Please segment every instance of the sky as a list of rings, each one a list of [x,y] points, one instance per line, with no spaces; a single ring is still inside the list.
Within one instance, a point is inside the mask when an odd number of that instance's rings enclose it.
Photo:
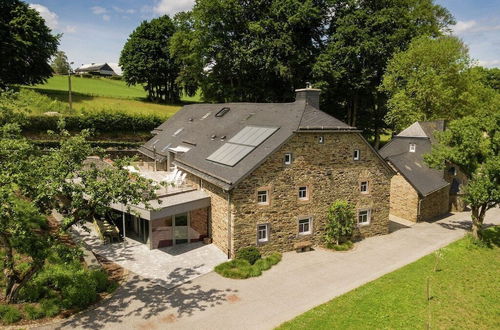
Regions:
[[[74,62],[73,67],[88,63],[118,62],[120,52],[130,33],[144,20],[148,20],[166,14],[171,16],[180,11],[190,10],[195,0],[29,0],[29,4],[40,13],[54,32],[63,34],[61,39],[60,50],[65,51],[70,62]],[[461,38],[469,47],[471,57],[476,60],[478,64],[488,67],[500,67],[500,0],[435,0],[435,2],[447,8],[455,18],[458,23],[453,27],[453,33]]]

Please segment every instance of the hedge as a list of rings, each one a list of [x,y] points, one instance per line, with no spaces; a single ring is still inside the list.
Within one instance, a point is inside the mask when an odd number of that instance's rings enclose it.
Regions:
[[[98,147],[106,149],[110,148],[119,150],[126,149],[136,149],[140,147],[140,146],[145,143],[141,142],[137,142],[117,141],[90,141],[92,147]],[[60,142],[56,140],[31,140],[35,145],[42,149],[59,148],[60,146]]]
[[[23,130],[31,132],[37,132],[51,130],[57,130],[60,118],[64,119],[66,123],[66,129],[72,131],[87,129],[92,129],[98,132],[139,132],[150,131],[162,124],[165,119],[152,115],[135,115],[119,112],[96,112],[94,113],[87,113],[83,115],[78,115],[70,116],[66,115],[60,116],[34,115],[29,116],[28,122],[23,125]]]

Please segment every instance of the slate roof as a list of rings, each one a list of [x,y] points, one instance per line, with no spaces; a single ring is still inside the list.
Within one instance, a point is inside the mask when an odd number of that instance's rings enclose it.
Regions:
[[[426,196],[450,184],[444,180],[443,172],[441,170],[431,169],[425,164],[423,156],[431,151],[432,144],[435,143],[435,131],[443,131],[445,127],[444,121],[432,121],[430,122],[416,122],[397,135],[386,145],[379,151],[380,155],[394,166],[418,192],[421,196]],[[409,144],[413,142],[416,146],[415,152],[409,152]]]
[[[189,148],[188,152],[176,153],[175,160],[176,165],[227,190],[233,187],[262,163],[265,159],[282,145],[297,131],[326,130],[359,132],[356,128],[348,125],[316,108],[307,98],[302,98],[292,103],[236,103],[214,104],[193,104],[185,106],[167,121],[152,131],[157,134],[138,150],[150,158],[155,158],[159,161],[165,161],[169,149],[179,147]],[[265,127],[277,127],[277,130],[234,166],[228,166],[207,160],[207,158],[244,128],[251,125]],[[214,115],[225,106],[231,109],[222,118]]]

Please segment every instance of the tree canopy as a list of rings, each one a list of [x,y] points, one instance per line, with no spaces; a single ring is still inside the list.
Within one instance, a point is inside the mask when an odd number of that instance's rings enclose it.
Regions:
[[[166,102],[175,103],[180,100],[180,91],[176,81],[179,74],[179,66],[170,53],[169,46],[171,38],[175,31],[175,27],[170,17],[166,15],[149,21],[143,21],[130,35],[122,50],[119,62],[123,70],[123,78],[129,85],[144,84],[144,88],[147,92],[150,100],[158,102]]]
[[[71,67],[68,61],[66,54],[62,51],[58,51],[54,57],[51,63],[52,70],[57,74],[62,75],[68,74],[68,73],[71,69]]]
[[[273,1],[263,0],[247,1],[225,0],[197,0],[192,12],[179,14],[175,19],[178,29],[171,43],[172,52],[181,64],[180,84],[190,93],[200,87],[204,97],[207,101],[227,102],[231,101],[276,102],[293,100],[295,88],[303,88],[311,76],[312,66],[323,42],[325,20],[328,12],[325,0],[283,0]]]
[[[59,44],[59,36],[52,34],[50,29],[46,25],[44,19],[40,16],[36,10],[32,9],[25,3],[19,0],[2,0],[0,3],[0,88],[10,84],[34,85],[43,82],[52,75],[52,70],[49,64],[50,58],[55,55]]]
[[[500,203],[500,107],[493,112],[481,111],[476,115],[468,116],[452,121],[445,131],[437,134],[439,143],[434,145],[430,154],[425,156],[426,162],[433,168],[443,169],[446,164],[458,165],[469,179],[465,188],[465,199],[472,209],[473,233],[476,238],[480,237],[480,233],[484,219],[485,212]]]
[[[387,111],[385,94],[378,90],[388,61],[395,52],[406,49],[413,38],[422,35],[439,36],[453,21],[452,16],[445,8],[434,4],[432,0],[335,0],[330,2],[331,13],[326,38],[327,44],[314,65],[314,77],[318,87],[323,90],[322,109],[338,117],[347,119],[348,124],[362,128],[373,134],[377,139],[380,130],[386,126],[383,120]]]
[[[96,217],[105,215],[110,204],[117,203],[132,205],[142,203],[149,207],[148,201],[156,199],[155,189],[149,181],[124,169],[127,160],[119,160],[105,168],[100,168],[92,163],[85,165],[84,161],[89,155],[102,154],[100,150],[92,148],[87,138],[89,133],[85,131],[75,136],[71,136],[63,129],[60,134],[61,147],[44,153],[21,135],[20,124],[25,120],[21,114],[0,105],[0,225],[1,257],[6,270],[7,284],[6,298],[10,302],[15,302],[18,292],[43,267],[50,250],[59,247],[54,234],[40,228],[41,219],[55,210],[64,215],[62,226],[63,230],[75,225],[82,225]],[[22,272],[18,266],[19,258],[14,258],[14,252],[30,259],[30,266]]]
[[[452,36],[444,36],[433,38],[424,36],[413,40],[408,49],[396,54],[389,63],[381,87],[389,96],[388,104],[389,110],[386,118],[387,122],[398,130],[402,129],[419,120],[445,119],[450,120],[460,118],[478,111],[500,107],[500,97],[493,89],[486,85],[488,76],[478,69],[472,67],[473,63],[469,57],[467,48],[460,39]]]

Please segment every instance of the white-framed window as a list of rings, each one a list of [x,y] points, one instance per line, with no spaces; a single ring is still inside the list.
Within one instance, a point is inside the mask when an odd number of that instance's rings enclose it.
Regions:
[[[362,225],[361,226],[370,224],[371,216],[371,209],[362,209],[358,211],[358,225]]]
[[[267,190],[258,190],[257,193],[257,203],[263,205],[268,205],[269,203],[269,191]]]
[[[416,150],[416,144],[414,143],[410,143],[409,146],[409,152],[415,152]]]
[[[284,156],[284,164],[287,165],[291,165],[292,163],[292,153],[285,153]]]
[[[307,186],[302,186],[298,188],[298,196],[299,200],[307,200],[309,199],[309,195],[308,188]]]
[[[453,176],[456,176],[457,174],[457,172],[456,167],[451,167],[448,169],[448,173]]]
[[[257,227],[257,240],[259,243],[263,243],[268,241],[269,239],[269,225],[267,224],[259,224]]]
[[[323,144],[324,142],[324,136],[319,136],[318,138],[318,142],[319,144]]]
[[[359,149],[355,149],[353,153],[353,160],[360,160],[360,151]]]
[[[298,231],[299,235],[307,235],[312,233],[312,218],[308,217],[309,218],[302,218],[298,220]]]
[[[360,192],[363,193],[368,193],[369,191],[369,182],[367,181],[361,181],[360,184]]]

